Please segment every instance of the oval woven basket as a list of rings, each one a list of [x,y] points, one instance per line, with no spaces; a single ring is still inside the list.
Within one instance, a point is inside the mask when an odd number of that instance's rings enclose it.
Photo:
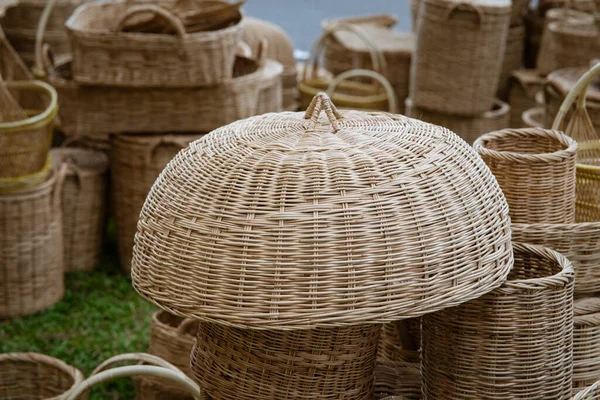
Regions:
[[[513,243],[515,261],[513,269],[506,282],[499,288],[477,299],[459,306],[423,316],[422,325],[423,344],[422,363],[423,385],[424,398],[450,400],[518,398],[545,399],[565,399],[571,395],[573,315],[573,293],[574,271],[568,259],[553,250],[536,246]]]
[[[491,169],[508,201],[512,223],[575,223],[575,167],[577,144],[574,140],[561,132],[536,128],[524,128],[522,129],[508,129],[489,133],[482,136],[474,142],[473,147]]]
[[[587,297],[574,300],[574,326],[573,349],[573,384],[574,390],[582,390],[587,386],[591,385],[600,379],[600,298],[596,297]]]
[[[422,391],[420,367],[419,363],[410,363],[394,361],[378,360],[375,369],[375,394],[374,399],[377,400],[385,398],[389,396],[399,396],[404,399],[411,400],[420,400],[422,397],[421,391]]]
[[[126,1],[104,1],[87,3],[79,7],[65,23],[69,36],[73,62],[73,76],[76,82],[89,84],[134,87],[191,87],[216,85],[231,78],[235,59],[235,54],[240,37],[243,24],[242,15],[239,14],[233,24],[221,29],[188,33],[180,18],[169,10],[169,1],[157,1],[141,4],[130,3]],[[122,30],[128,20],[138,15],[152,13],[166,19],[177,33],[175,35],[150,33],[124,32]]]
[[[61,192],[64,170],[57,173],[52,171],[46,182],[33,188],[13,193],[0,195],[0,225],[10,231],[10,235],[0,235],[0,274],[3,278],[0,282],[0,319],[29,315],[50,307],[62,298],[64,293],[63,276],[63,259],[61,209]]]
[[[526,33],[525,26],[521,24],[509,27],[501,69],[497,92],[498,97],[504,100],[508,98],[509,81],[513,72],[520,70],[523,63],[523,60],[525,48],[525,39]],[[513,8],[517,5],[513,2]]]
[[[483,114],[476,116],[459,116],[446,114],[415,107],[411,99],[407,99],[406,104],[406,115],[410,117],[419,119],[436,125],[443,126],[456,133],[468,143],[471,144],[484,133],[495,131],[508,127],[510,123],[510,106],[498,99],[495,100],[491,109]]]
[[[7,399],[61,400],[68,391],[78,384],[83,381],[83,375],[79,370],[57,359],[43,354],[33,353],[5,353],[0,355],[0,398]]]
[[[64,257],[64,272],[92,270],[98,265],[104,239],[106,226],[106,215],[108,192],[108,157],[103,151],[79,148],[56,148],[51,150],[52,159],[57,169],[63,162],[67,166],[65,179],[62,190],[62,214]]]
[[[417,107],[448,114],[469,116],[481,114],[491,109],[498,87],[509,24],[511,8],[510,2],[504,1],[487,2],[478,0],[468,3],[445,0],[422,0],[417,28],[417,41],[412,68],[411,85],[411,99]]]
[[[538,74],[536,70],[521,70],[517,71],[513,71],[509,80],[508,87],[508,102],[510,105],[510,128],[519,128],[523,127],[522,116],[523,112],[537,106],[536,97],[537,93],[543,90],[544,78]]]
[[[155,181],[169,161],[182,149],[194,140],[200,138],[203,134],[169,135],[144,135],[120,134],[112,136],[110,156],[111,190],[112,203],[114,207],[115,219],[117,231],[117,243],[121,265],[126,271],[130,270],[134,236],[136,231],[138,217],[147,195]]]

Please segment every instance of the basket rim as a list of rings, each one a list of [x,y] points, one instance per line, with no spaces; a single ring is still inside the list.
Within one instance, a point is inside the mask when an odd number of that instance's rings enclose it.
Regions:
[[[55,182],[58,178],[58,173],[51,168],[51,159],[49,155],[46,162],[49,170],[47,177],[44,182],[34,186],[13,191],[2,193],[0,197],[0,201],[12,201],[16,199],[21,200],[25,198],[35,197],[45,195],[49,191],[53,191]],[[43,173],[38,171],[30,176],[34,177],[37,175]],[[13,180],[16,178],[3,178]],[[17,177],[20,179],[25,179],[22,177]],[[48,172],[43,170],[41,171]]]
[[[50,101],[45,110],[31,117],[19,121],[9,122],[0,122],[0,133],[2,134],[19,132],[25,130],[35,129],[43,127],[49,124],[57,114],[58,110],[58,98],[56,90],[51,86],[44,82],[36,80],[31,81],[7,81],[6,86],[10,89],[21,89],[45,92],[50,95]]]
[[[515,162],[528,162],[532,161],[537,162],[541,161],[546,162],[566,159],[572,157],[576,152],[578,148],[578,143],[573,139],[560,131],[538,128],[522,128],[514,129],[510,128],[491,132],[482,135],[473,143],[473,147],[478,154],[497,159],[508,159]],[[494,150],[486,147],[484,143],[496,140],[505,135],[510,135],[516,138],[528,135],[536,136],[540,138],[549,138],[554,139],[567,148],[550,153],[520,153],[512,151]]]

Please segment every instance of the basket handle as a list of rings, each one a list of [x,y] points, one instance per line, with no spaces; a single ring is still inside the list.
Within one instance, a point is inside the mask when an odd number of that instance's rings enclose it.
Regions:
[[[52,208],[57,212],[61,209],[62,205],[61,206],[62,200],[62,192],[64,184],[68,171],[68,167],[65,163],[61,163],[61,164],[57,172],[57,179],[54,186],[54,190],[52,196]]]
[[[483,25],[485,19],[485,15],[482,9],[477,5],[466,2],[457,2],[451,4],[445,11],[443,15],[443,20],[447,20],[451,18],[452,14],[460,7],[466,8],[470,8],[472,10],[477,14],[478,18],[478,22],[479,26]]]
[[[304,118],[310,120],[309,128],[316,126],[321,113],[324,110],[331,123],[334,132],[339,132],[339,120],[343,118],[327,94],[323,92],[319,92],[314,96],[305,113]]]
[[[267,60],[268,47],[268,43],[266,39],[262,38],[260,41],[257,49],[256,60],[258,67],[261,68],[264,66]]]
[[[66,172],[71,174],[72,172],[75,177],[76,184],[77,186],[77,190],[81,191],[82,180],[83,182],[82,172],[80,168],[76,165],[76,162],[75,160],[72,156],[68,156],[63,159],[61,164],[66,165]]]
[[[577,98],[577,103],[576,105],[577,109],[582,109],[586,107],[586,93],[589,86],[596,76],[600,75],[600,63],[595,65],[582,76],[580,78],[571,90],[561,105],[553,123],[552,128],[554,130],[563,130],[564,122],[567,113],[570,109]]]
[[[245,42],[244,41],[240,41],[237,45],[237,55],[239,55],[246,58],[251,58],[252,56],[252,51],[249,45]]]
[[[188,146],[189,144],[188,142],[177,139],[175,136],[168,135],[166,136],[158,137],[149,145],[146,154],[146,165],[151,165],[154,154],[157,148],[161,145],[172,145],[180,147],[182,149]]]
[[[383,55],[378,49],[377,47],[365,33],[362,29],[355,25],[343,23],[335,23],[327,28],[320,38],[317,41],[311,50],[311,54],[306,62],[303,72],[302,82],[308,80],[309,69],[313,77],[318,69],[318,62],[321,52],[324,50],[326,41],[330,39],[336,31],[348,31],[357,35],[368,47],[374,71],[384,74],[387,68],[385,59]]]
[[[177,328],[177,333],[182,334],[184,334],[189,328],[191,326],[197,323],[198,323],[198,321],[190,318],[185,318],[179,325]]]
[[[349,78],[356,77],[366,77],[374,79],[377,82],[384,88],[388,102],[388,111],[391,113],[397,113],[397,101],[396,94],[391,84],[384,76],[374,71],[362,69],[356,69],[343,72],[334,78],[329,85],[326,92],[330,97],[334,94],[336,89],[341,83]]]
[[[45,69],[43,57],[43,44],[44,36],[49,19],[57,0],[47,0],[46,4],[43,10],[39,21],[37,27],[36,31],[35,44],[35,64],[33,68],[34,76],[39,77],[41,80],[47,76],[47,70]]]
[[[153,4],[139,4],[127,8],[126,10],[118,21],[116,25],[115,31],[122,32],[128,19],[135,15],[150,12],[164,18],[174,28],[178,35],[182,38],[187,35],[185,27],[180,19],[176,15],[164,8]]]

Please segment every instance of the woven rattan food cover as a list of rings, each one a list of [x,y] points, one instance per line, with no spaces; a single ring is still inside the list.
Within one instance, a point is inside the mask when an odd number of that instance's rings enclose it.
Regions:
[[[507,203],[488,167],[465,142],[449,130],[400,115],[351,111],[338,112],[325,94],[320,93],[305,113],[273,113],[242,120],[211,132],[179,153],[166,167],[153,186],[140,215],[132,265],[133,285],[139,293],[165,310],[178,315],[240,327],[279,329],[296,329],[385,322],[416,316],[456,305],[485,294],[503,282],[513,263]]]

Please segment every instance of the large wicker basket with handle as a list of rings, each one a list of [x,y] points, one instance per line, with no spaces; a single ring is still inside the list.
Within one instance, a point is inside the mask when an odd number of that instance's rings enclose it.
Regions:
[[[43,354],[33,353],[5,353],[0,355],[0,398],[8,400],[17,399],[54,400],[60,400],[75,386],[83,381],[83,375],[79,370],[55,358]]]
[[[73,77],[79,83],[134,87],[180,87],[211,86],[225,81],[232,76],[235,55],[242,28],[242,15],[238,13],[237,17],[229,26],[211,31],[187,32],[183,22],[166,1],[145,2],[111,1],[93,2],[80,6],[67,21],[65,26],[68,30],[73,58]],[[153,14],[167,21],[176,34],[124,32],[127,22],[137,16]]]
[[[514,243],[515,264],[506,282],[499,288],[477,299],[459,306],[424,316],[422,324],[423,346],[422,370],[424,397],[431,400],[499,398],[564,399],[570,396],[572,388],[573,291],[574,271],[568,258],[550,249],[529,245]]]

